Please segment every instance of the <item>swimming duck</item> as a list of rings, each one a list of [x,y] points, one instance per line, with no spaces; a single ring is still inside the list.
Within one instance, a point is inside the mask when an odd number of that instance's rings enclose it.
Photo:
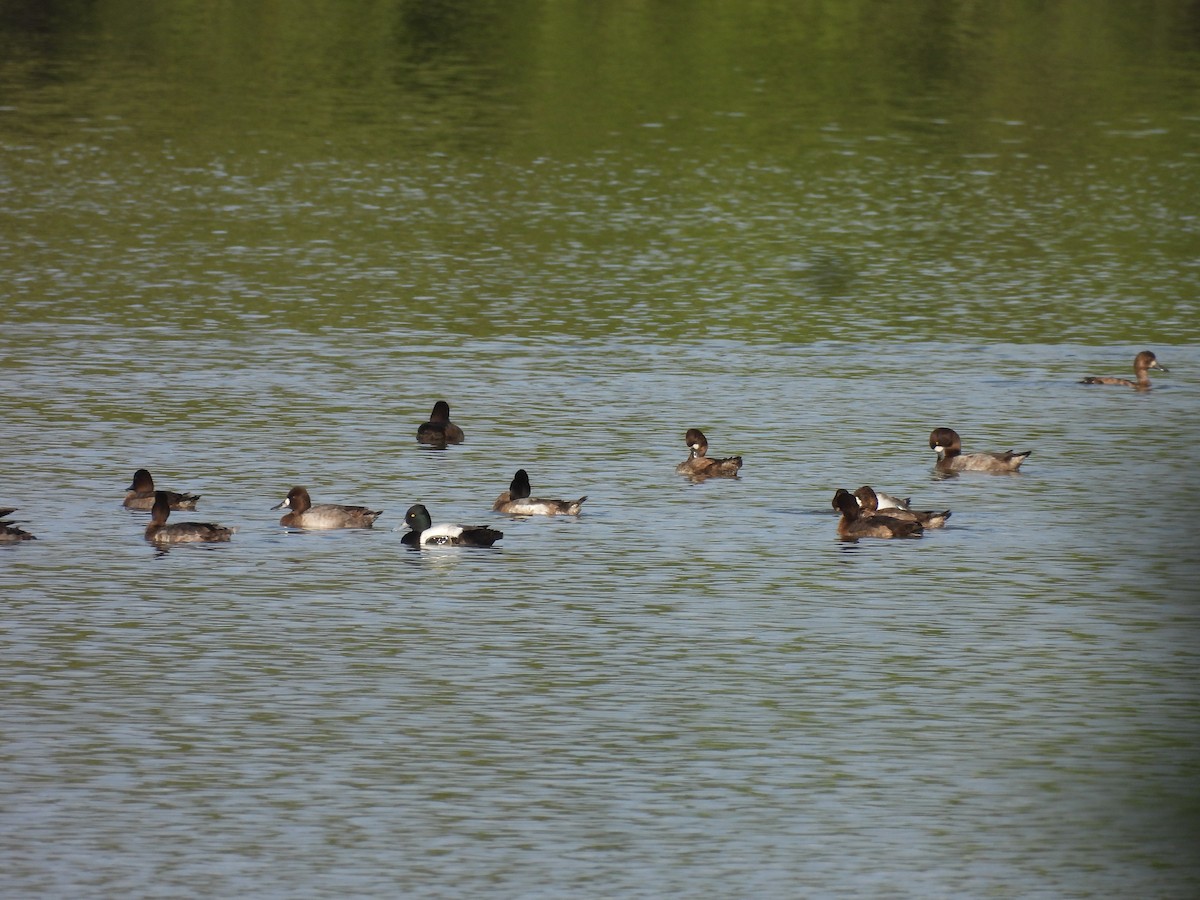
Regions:
[[[229,541],[236,529],[209,523],[197,523],[191,522],[166,525],[171,508],[169,492],[157,491],[151,513],[151,521],[144,531],[146,540],[158,543],[216,542]]]
[[[150,472],[144,468],[136,470],[123,503],[124,507],[137,510],[151,510],[156,500],[156,488]],[[178,510],[194,510],[200,495],[182,493],[171,491],[164,491],[168,497],[170,508]]]
[[[965,471],[976,471],[997,474],[1006,474],[1016,472],[1032,451],[1016,452],[1011,450],[1006,452],[975,452],[967,454],[962,453],[960,436],[951,428],[935,428],[930,434],[929,447],[938,453],[938,460],[935,466],[936,472],[949,473]]]
[[[935,511],[916,511],[906,508],[891,507],[885,508],[880,507],[878,501],[879,492],[874,490],[868,485],[864,485],[855,491],[854,495],[860,506],[864,515],[871,515],[880,514],[904,521],[915,521],[919,523],[925,528],[931,528],[935,529],[944,527],[947,519],[952,515],[951,510]]]
[[[403,535],[402,543],[414,547],[424,547],[432,545],[451,545],[481,547],[489,547],[504,536],[502,532],[486,526],[466,526],[454,524],[441,524],[433,526],[429,512],[423,504],[415,504],[406,513],[404,521],[412,530]]]
[[[691,450],[688,459],[678,464],[675,470],[677,474],[685,475],[695,480],[711,477],[736,477],[743,463],[742,456],[723,458],[711,458],[707,457],[708,443],[703,432],[695,428],[689,428],[685,435],[685,441]]]
[[[1168,372],[1169,370],[1158,362],[1154,353],[1148,350],[1137,353],[1132,366],[1136,376],[1136,382],[1124,378],[1088,376],[1079,383],[1087,384],[1120,385],[1140,391],[1146,391],[1152,386],[1147,371],[1152,369],[1157,371]]]
[[[450,421],[450,409],[448,403],[443,400],[438,400],[435,404],[431,412],[429,421],[421,425],[417,432],[417,441],[421,443],[442,446],[449,444],[457,444],[464,441],[465,436],[461,428]]]
[[[582,504],[588,499],[586,495],[574,501],[556,500],[546,500],[530,497],[531,487],[527,472],[523,469],[519,469],[512,480],[508,490],[500,494],[493,506],[493,511],[514,515],[528,516],[533,515],[580,515]]]
[[[15,542],[27,540],[35,540],[36,536],[32,535],[16,525],[13,521],[4,518],[17,511],[16,508],[0,508],[0,543]]]
[[[309,493],[305,487],[295,486],[290,490],[285,498],[272,509],[291,508],[290,512],[281,517],[280,525],[310,529],[370,528],[383,511],[372,511],[368,507],[334,504],[325,504],[313,505]]]
[[[855,540],[862,537],[868,537],[888,539],[895,538],[920,537],[923,532],[923,527],[918,521],[907,521],[882,513],[869,514],[859,506],[859,502],[853,494],[840,487],[834,494],[833,504],[842,514],[838,524],[838,534],[845,540]]]

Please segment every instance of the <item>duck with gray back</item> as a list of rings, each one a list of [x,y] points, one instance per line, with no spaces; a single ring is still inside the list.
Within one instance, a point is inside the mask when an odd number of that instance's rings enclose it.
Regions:
[[[688,458],[676,466],[675,473],[686,476],[694,481],[699,481],[712,477],[736,477],[744,462],[741,456],[722,458],[708,458],[708,441],[703,432],[696,428],[689,428],[685,434],[685,441],[690,451]]]
[[[291,511],[280,518],[280,525],[299,528],[312,529],[369,528],[383,512],[372,510],[364,506],[333,504],[323,504],[313,505],[309,493],[305,487],[297,486],[291,488],[286,497],[272,509],[287,508]]]
[[[158,491],[151,511],[152,515],[150,524],[145,529],[146,540],[156,543],[228,542],[236,529],[215,524],[190,522],[171,524],[167,524],[171,507],[167,491]]]
[[[519,469],[510,483],[509,489],[499,495],[493,505],[493,511],[511,515],[525,516],[542,515],[547,516],[566,515],[579,516],[582,505],[587,499],[586,495],[572,501],[552,499],[543,499],[531,497],[531,486],[526,469]]]
[[[878,513],[870,514],[860,506],[856,496],[840,487],[835,493],[832,503],[842,514],[838,524],[838,534],[843,540],[852,541],[865,537],[886,539],[921,537],[924,528],[918,521],[902,520],[887,514]]]
[[[142,468],[137,470],[127,491],[123,504],[126,508],[138,510],[151,510],[156,500],[157,492],[153,478],[147,469]],[[194,510],[200,495],[183,493],[168,490],[163,492],[167,495],[170,508],[176,510]]]
[[[435,404],[431,412],[429,420],[418,428],[416,440],[420,443],[441,447],[451,444],[458,444],[464,442],[465,436],[461,428],[450,420],[450,408],[448,402],[444,400],[439,400]]]
[[[1137,353],[1133,365],[1136,381],[1123,378],[1104,376],[1087,376],[1079,383],[1097,385],[1114,385],[1126,387],[1139,391],[1146,391],[1150,389],[1151,383],[1148,374],[1149,369],[1168,373],[1167,368],[1159,363],[1154,353],[1148,350]]]
[[[934,470],[943,474],[950,474],[967,471],[995,474],[1011,474],[1016,472],[1032,451],[981,452],[963,453],[960,436],[952,429],[944,427],[933,429],[930,435],[929,445],[939,456]]]
[[[451,546],[490,547],[503,536],[503,532],[482,525],[468,526],[453,524],[445,524],[433,525],[429,510],[422,504],[414,504],[406,513],[404,520],[411,530],[405,533],[401,540],[404,545],[414,548],[422,548],[434,546]]]

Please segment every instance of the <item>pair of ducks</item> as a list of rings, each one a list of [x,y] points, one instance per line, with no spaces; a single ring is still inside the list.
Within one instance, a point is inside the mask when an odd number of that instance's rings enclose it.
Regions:
[[[416,504],[407,511],[404,522],[411,528],[401,539],[404,544],[413,547],[445,545],[480,547],[490,547],[503,536],[503,532],[484,525],[467,526],[455,524],[433,525],[429,512],[423,504]],[[501,493],[493,504],[493,511],[516,516],[542,515],[546,516],[567,515],[579,516],[583,504],[587,499],[586,495],[572,501],[531,497],[531,486],[526,470],[519,469],[510,483],[509,489]]]

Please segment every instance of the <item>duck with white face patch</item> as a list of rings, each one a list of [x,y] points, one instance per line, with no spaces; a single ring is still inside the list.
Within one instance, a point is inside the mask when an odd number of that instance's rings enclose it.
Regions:
[[[696,482],[712,477],[736,478],[743,463],[742,457],[712,458],[708,457],[708,441],[703,432],[696,428],[689,428],[685,434],[685,441],[690,451],[688,459],[678,464],[675,469],[676,474],[684,475]]]
[[[929,447],[938,454],[938,460],[934,467],[936,471],[943,474],[950,474],[967,471],[995,474],[1014,474],[1033,451],[979,452],[963,453],[960,436],[953,429],[941,427],[933,430],[929,438]]]

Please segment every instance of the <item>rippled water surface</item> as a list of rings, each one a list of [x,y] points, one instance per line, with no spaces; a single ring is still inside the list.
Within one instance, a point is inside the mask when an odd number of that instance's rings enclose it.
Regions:
[[[1195,37],[1180,3],[1133,22],[1120,3],[998,14],[929,4],[925,18],[844,5],[862,16],[702,4],[706,16],[628,6],[445,5],[440,19],[409,3],[376,4],[355,24],[318,1],[292,21],[174,2],[150,17],[118,0],[51,16],[34,5],[0,2],[0,349],[5,447],[0,499],[39,540],[0,547],[0,848],[4,896],[801,896],[1194,897],[1200,889],[1198,572],[1192,510],[1200,507],[1200,287]],[[915,541],[837,541],[832,491],[866,483],[952,513],[948,527]],[[141,538],[148,516],[120,508],[124,487],[142,465],[165,487],[203,494],[193,519],[239,527],[230,544],[156,550]],[[928,432],[954,426],[968,449],[1034,450],[1020,476],[934,478]],[[384,509],[374,530],[309,533],[281,529],[274,506],[297,483],[321,501]],[[422,501],[438,520],[488,524],[505,532],[494,550],[404,549],[403,511]],[[580,518],[510,519],[489,509],[520,466],[540,497],[589,497]],[[688,426],[704,428],[715,455],[743,454],[742,477],[692,484],[674,474]],[[1169,368],[1147,393],[1078,384],[1083,374],[1127,374],[1134,353],[1150,347]],[[417,446],[414,431],[444,397],[468,440],[444,451]]]

